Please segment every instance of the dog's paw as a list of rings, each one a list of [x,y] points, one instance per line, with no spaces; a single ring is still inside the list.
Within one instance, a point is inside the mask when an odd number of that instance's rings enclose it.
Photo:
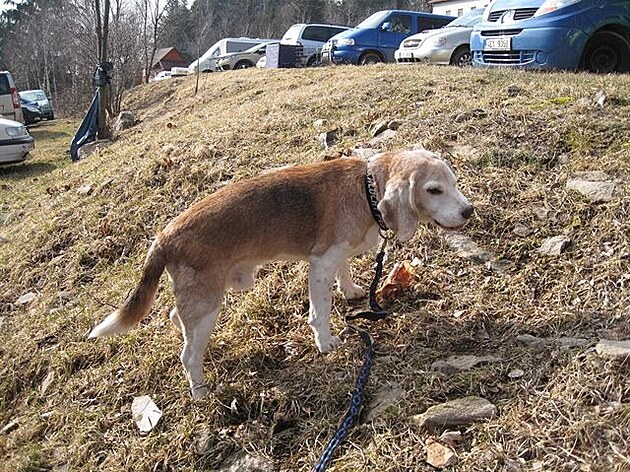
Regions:
[[[343,288],[342,292],[346,300],[354,300],[364,298],[366,294],[362,287],[361,287],[353,283],[348,286]]]
[[[209,391],[208,387],[206,386],[197,386],[192,388],[191,389],[191,394],[193,398],[193,400],[198,401],[203,399],[208,395]]]
[[[327,353],[332,351],[338,347],[341,343],[341,339],[336,336],[330,336],[324,339],[320,339],[316,341],[316,345],[321,353]]]

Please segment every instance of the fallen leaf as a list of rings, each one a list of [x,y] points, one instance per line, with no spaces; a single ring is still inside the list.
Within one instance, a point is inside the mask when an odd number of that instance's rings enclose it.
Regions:
[[[414,276],[414,269],[411,263],[404,261],[402,262],[396,263],[394,267],[386,279],[382,287],[376,291],[376,295],[382,300],[387,300],[393,298],[402,291],[410,286]]]

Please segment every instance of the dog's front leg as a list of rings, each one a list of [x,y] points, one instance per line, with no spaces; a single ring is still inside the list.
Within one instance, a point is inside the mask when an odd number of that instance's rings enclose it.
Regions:
[[[332,291],[335,274],[339,267],[339,260],[346,254],[341,254],[339,248],[331,248],[321,256],[313,256],[309,259],[310,263],[309,278],[309,324],[314,332],[315,342],[320,352],[324,353],[335,349],[340,343],[340,339],[331,334],[330,321],[330,315],[332,304]]]

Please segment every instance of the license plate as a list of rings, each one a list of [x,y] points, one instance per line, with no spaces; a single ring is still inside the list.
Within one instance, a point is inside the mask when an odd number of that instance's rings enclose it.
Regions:
[[[488,51],[493,50],[511,50],[511,38],[507,37],[498,37],[496,38],[489,38],[485,40],[484,50]]]

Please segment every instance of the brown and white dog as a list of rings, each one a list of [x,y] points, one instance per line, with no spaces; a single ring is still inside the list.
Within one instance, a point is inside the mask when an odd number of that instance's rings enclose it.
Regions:
[[[306,259],[310,263],[308,284],[310,305],[308,322],[313,331],[317,348],[326,353],[339,345],[339,339],[331,334],[330,316],[334,278],[346,299],[364,297],[364,291],[351,280],[347,259],[353,255],[373,247],[378,240],[379,230],[376,219],[380,216],[400,241],[407,241],[414,235],[418,221],[432,221],[444,228],[457,228],[465,224],[473,212],[472,204],[456,189],[456,176],[442,159],[427,151],[403,151],[376,155],[368,162],[351,158],[286,168],[228,185],[198,202],[175,218],[157,236],[148,253],[139,284],[128,296],[123,305],[107,317],[90,332],[90,338],[125,332],[147,315],[153,303],[161,274],[166,268],[176,300],[176,307],[170,313],[171,321],[182,331],[184,342],[181,358],[194,398],[201,398],[207,393],[202,370],[204,351],[218,315],[226,289],[246,290],[253,286],[256,267],[270,260]],[[366,188],[376,194],[372,213]]]

